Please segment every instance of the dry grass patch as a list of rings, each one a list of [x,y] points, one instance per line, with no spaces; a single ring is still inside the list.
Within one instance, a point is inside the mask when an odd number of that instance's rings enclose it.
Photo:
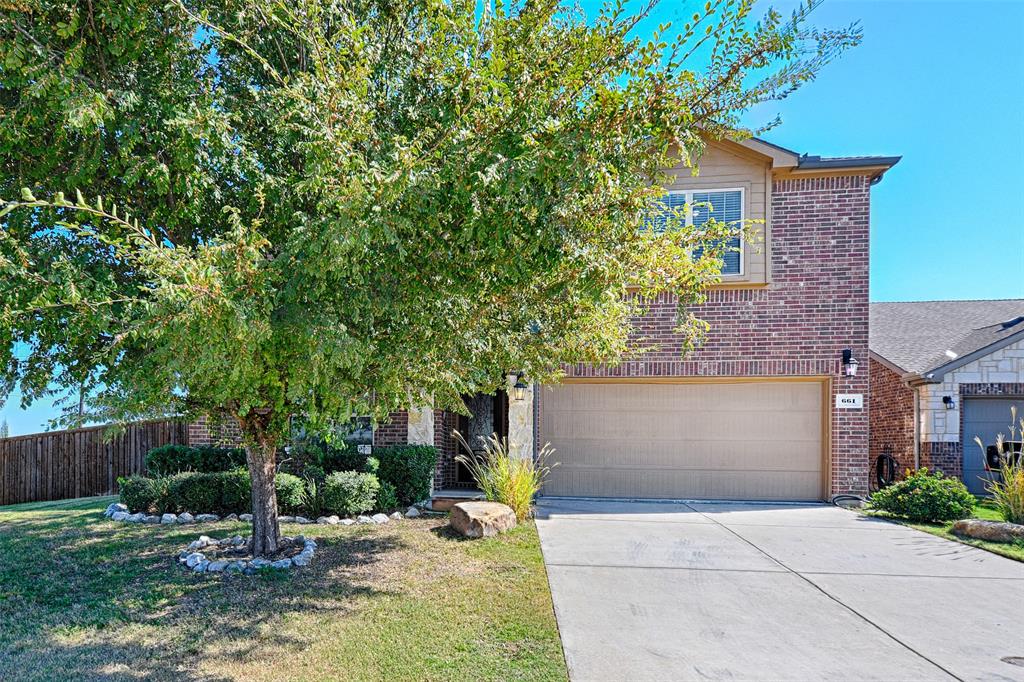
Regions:
[[[305,533],[319,542],[312,565],[292,571],[273,571],[253,576],[191,575],[178,566],[173,555],[202,532],[216,538],[245,532],[244,524],[225,522],[200,526],[145,526],[103,521],[101,514],[110,497],[0,508],[0,654],[0,679],[104,679],[403,680],[480,679],[565,680],[566,674],[535,528],[531,522],[500,538],[468,542],[451,536],[440,518],[407,520],[382,526],[285,526],[285,533]]]

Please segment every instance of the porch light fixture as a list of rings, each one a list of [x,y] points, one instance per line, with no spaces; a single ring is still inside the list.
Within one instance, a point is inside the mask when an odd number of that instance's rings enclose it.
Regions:
[[[512,396],[514,400],[521,401],[525,399],[528,388],[527,384],[523,381],[523,375],[521,371],[510,372],[509,377],[510,381],[514,379],[514,382],[512,388]]]
[[[955,403],[952,396],[947,395],[942,397],[942,401],[944,405],[947,410],[951,410],[955,408]]]
[[[859,361],[853,357],[852,349],[844,349],[842,352],[842,362],[845,368],[846,375],[851,377],[856,376],[859,365]]]

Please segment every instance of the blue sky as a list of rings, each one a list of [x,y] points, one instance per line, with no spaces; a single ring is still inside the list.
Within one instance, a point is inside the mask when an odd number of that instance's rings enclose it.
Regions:
[[[827,67],[820,77],[787,100],[763,107],[750,121],[762,123],[781,113],[783,124],[766,135],[766,139],[796,151],[824,155],[901,154],[903,158],[872,191],[871,292],[872,301],[952,299],[1024,298],[1024,17],[1024,2],[1006,1],[937,2],[921,0],[902,2],[828,0],[812,14],[817,26],[842,26],[859,19],[865,36],[861,45]],[[793,3],[775,3],[779,9],[793,8]]]
[[[1024,297],[1024,86],[1024,2],[975,0],[971,2],[826,0],[814,13],[812,24],[834,28],[860,20],[864,33],[863,43],[826,68],[819,78],[784,101],[763,106],[748,117],[751,125],[765,123],[780,113],[784,123],[765,136],[767,140],[797,151],[826,156],[875,154],[904,156],[872,192],[871,296],[874,301]],[[16,394],[0,410],[0,420],[7,419],[12,435],[41,431],[54,411],[49,401],[41,401],[27,411],[20,411]],[[692,13],[695,3],[663,2],[652,22],[678,19]],[[797,5],[793,2],[774,2],[775,7],[787,13]]]

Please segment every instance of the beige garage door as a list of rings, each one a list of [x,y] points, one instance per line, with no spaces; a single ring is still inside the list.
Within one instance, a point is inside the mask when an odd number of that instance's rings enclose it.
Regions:
[[[598,383],[582,382],[541,389],[541,442],[549,441],[556,451],[551,460],[557,462],[543,490],[548,495],[649,498],[782,500],[814,500],[823,499],[822,382],[680,383]]]

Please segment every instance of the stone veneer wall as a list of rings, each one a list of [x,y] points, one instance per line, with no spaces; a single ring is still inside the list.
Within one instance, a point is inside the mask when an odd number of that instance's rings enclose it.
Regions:
[[[939,470],[950,476],[961,477],[963,456],[962,403],[964,397],[979,396],[1024,396],[1024,340],[1009,345],[952,371],[943,376],[943,382],[920,385],[920,413],[921,466]],[[941,399],[945,396],[953,397],[955,406],[948,410]]]
[[[773,183],[770,264],[770,285],[761,288],[741,289],[723,288],[709,291],[706,302],[692,310],[711,327],[703,346],[681,358],[682,340],[674,331],[677,317],[675,297],[664,295],[649,303],[648,313],[634,322],[639,336],[659,347],[634,361],[625,361],[614,367],[578,365],[564,367],[568,375],[580,377],[663,377],[667,376],[740,377],[823,376],[833,379],[829,408],[831,423],[831,494],[869,492],[869,401],[868,324],[869,210],[870,179],[865,175],[777,180]],[[866,408],[858,410],[834,408],[835,393],[863,393]],[[840,354],[848,347],[861,362],[857,377],[845,377]]]
[[[990,385],[1024,383],[1024,341],[1009,345],[986,356],[947,373],[940,384],[926,384],[921,386],[921,412],[920,433],[922,442],[961,442],[960,426],[961,422],[961,404],[958,398],[961,385],[974,384]],[[950,411],[942,402],[942,397],[948,395],[956,400],[956,407]],[[988,395],[992,394],[972,392],[968,395]]]
[[[901,375],[878,361],[870,359],[870,397],[869,418],[870,424],[869,447],[870,463],[872,467],[879,454],[888,453],[897,460],[897,477],[902,478],[905,470],[914,468],[915,461],[914,444],[914,391],[902,380]]]

